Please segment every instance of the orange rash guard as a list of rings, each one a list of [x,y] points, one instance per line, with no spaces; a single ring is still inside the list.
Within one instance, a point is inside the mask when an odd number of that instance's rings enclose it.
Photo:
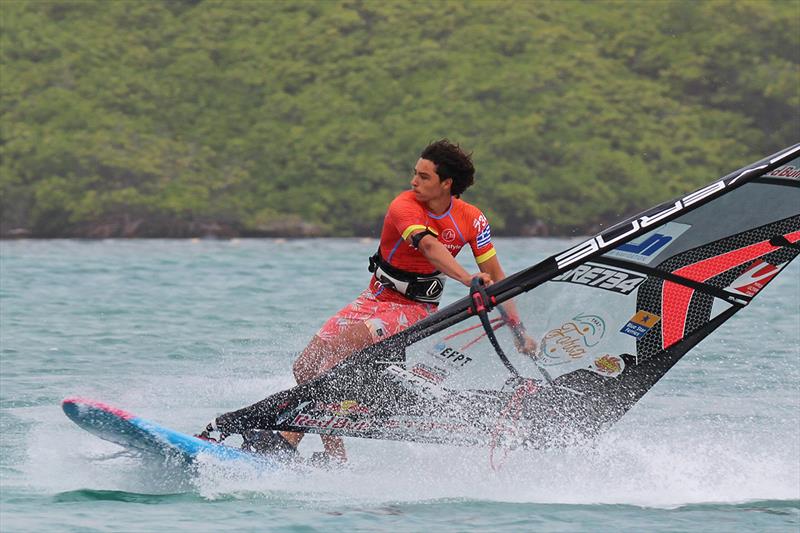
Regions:
[[[384,222],[379,247],[382,258],[393,266],[406,271],[424,274],[432,273],[435,269],[422,253],[406,242],[406,238],[415,231],[429,229],[454,257],[469,243],[477,264],[481,264],[496,254],[491,238],[491,230],[486,218],[478,208],[453,196],[449,209],[439,216],[430,212],[415,198],[413,191],[405,191],[396,197],[389,206]],[[404,302],[410,301],[395,291],[386,289],[373,277],[370,287],[374,295],[382,299]]]

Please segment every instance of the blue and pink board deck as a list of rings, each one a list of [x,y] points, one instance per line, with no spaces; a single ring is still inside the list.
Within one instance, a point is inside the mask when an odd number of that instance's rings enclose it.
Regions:
[[[144,455],[183,460],[187,463],[192,463],[204,454],[219,460],[243,462],[260,469],[273,469],[279,467],[279,463],[267,457],[246,452],[237,448],[203,440],[171,429],[100,402],[81,398],[68,398],[62,401],[62,409],[70,419],[83,429],[103,439]]]

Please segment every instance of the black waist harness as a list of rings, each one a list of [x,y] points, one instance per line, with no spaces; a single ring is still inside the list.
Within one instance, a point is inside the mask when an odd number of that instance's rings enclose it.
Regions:
[[[406,271],[391,265],[382,258],[378,250],[374,255],[369,258],[369,271],[375,274],[376,278],[381,284],[394,290],[413,300],[426,303],[438,304],[443,292],[446,276],[438,271],[428,274],[420,274]]]

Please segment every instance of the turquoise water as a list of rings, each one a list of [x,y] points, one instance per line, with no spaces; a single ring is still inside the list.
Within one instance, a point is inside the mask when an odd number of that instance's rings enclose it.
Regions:
[[[501,472],[492,471],[486,450],[350,439],[351,466],[343,472],[252,473],[203,463],[195,476],[146,465],[76,427],[60,411],[60,400],[75,394],[101,400],[178,429],[195,431],[218,413],[245,405],[292,384],[291,362],[325,318],[354,297],[367,284],[366,258],[377,245],[372,240],[110,241],[0,241],[0,526],[1,531],[331,531],[798,531],[800,521],[800,263],[793,264],[749,306],[686,356],[639,404],[593,446],[540,452],[513,451]],[[507,271],[514,271],[568,246],[569,240],[499,239],[496,243]],[[321,448],[318,438],[311,436],[300,447],[306,455]],[[445,297],[452,301],[463,294],[451,283]]]

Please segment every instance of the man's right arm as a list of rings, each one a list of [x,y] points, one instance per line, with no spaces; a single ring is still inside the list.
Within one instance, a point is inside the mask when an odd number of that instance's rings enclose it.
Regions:
[[[456,280],[469,287],[472,279],[474,276],[468,273],[455,259],[441,242],[435,237],[427,233],[419,240],[417,248],[434,267],[449,277]],[[475,275],[482,278],[484,282],[488,285],[492,282],[491,277],[487,274],[482,272]],[[413,246],[412,238],[419,233],[423,233],[423,231],[416,231],[409,235],[407,242]]]

